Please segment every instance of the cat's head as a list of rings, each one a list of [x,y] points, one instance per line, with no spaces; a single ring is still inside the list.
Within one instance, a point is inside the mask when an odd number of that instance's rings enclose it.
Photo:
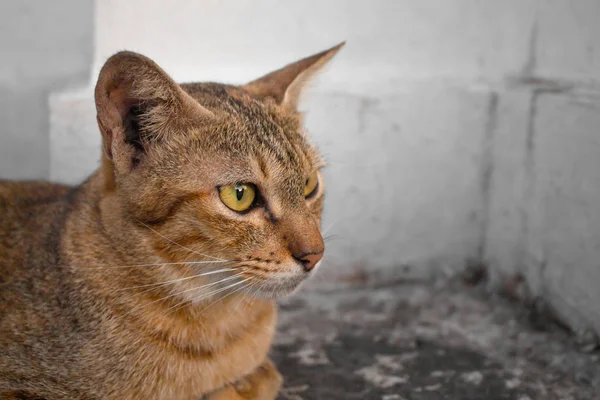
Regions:
[[[323,161],[301,126],[301,117],[297,110],[300,95],[308,80],[334,56],[342,44],[289,65],[242,86],[207,83],[177,84],[150,59],[132,52],[120,52],[110,58],[102,68],[95,92],[98,122],[104,140],[103,172],[106,192],[119,198],[125,217],[144,227],[142,240],[150,244],[156,254],[170,262],[190,261],[177,273],[206,274],[222,282],[225,275],[230,290],[250,288],[263,298],[291,292],[316,268],[325,250],[320,228],[324,189],[322,173]]]

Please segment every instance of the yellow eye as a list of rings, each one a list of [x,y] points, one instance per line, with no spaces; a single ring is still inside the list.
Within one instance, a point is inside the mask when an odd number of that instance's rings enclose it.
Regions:
[[[307,198],[316,193],[316,191],[318,187],[318,172],[314,171],[309,177],[306,181],[306,184],[304,190],[304,196]]]
[[[219,188],[219,194],[220,198],[225,205],[231,209],[238,212],[242,212],[249,209],[252,205],[256,197],[256,190],[251,184],[236,184],[234,185],[230,185]]]

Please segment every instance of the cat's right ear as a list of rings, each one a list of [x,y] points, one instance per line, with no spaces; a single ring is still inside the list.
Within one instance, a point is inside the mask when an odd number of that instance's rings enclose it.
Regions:
[[[123,51],[114,55],[107,60],[100,72],[95,91],[98,124],[103,138],[103,168],[108,185],[114,185],[115,175],[126,173],[137,166],[142,160],[149,146],[155,145],[167,136],[181,132],[185,124],[203,117],[209,117],[213,114],[194,100],[157,65],[149,58],[133,52]]]
[[[343,42],[329,49],[287,65],[247,84],[242,86],[246,90],[260,98],[272,98],[277,104],[290,109],[296,111],[302,92],[306,87],[308,83],[335,55],[346,43]]]

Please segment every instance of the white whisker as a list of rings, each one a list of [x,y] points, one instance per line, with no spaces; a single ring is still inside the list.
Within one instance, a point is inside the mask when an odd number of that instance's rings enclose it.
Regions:
[[[257,289],[254,293],[254,295],[251,304],[250,303],[250,307],[251,309],[253,305],[257,298],[257,296],[256,296],[268,283],[268,281],[264,281]]]
[[[218,273],[234,271],[236,269],[228,268],[224,268],[226,269],[221,269],[207,272],[190,276],[185,277],[171,280],[163,282],[134,286],[120,289],[117,290],[128,290],[140,288],[149,287],[162,286],[174,283],[188,280],[205,276],[217,274]]]
[[[232,287],[234,287],[247,281],[252,278],[247,278],[235,283],[208,293],[206,293],[201,296],[197,298],[192,299],[192,303],[198,302],[202,300],[224,291]],[[168,315],[169,311],[174,312],[184,307],[188,302],[187,300],[182,302],[171,307],[164,312],[164,315]],[[203,309],[201,312],[205,311]]]
[[[174,262],[160,263],[138,264],[131,265],[111,266],[89,267],[89,269],[101,269],[122,268],[138,268],[158,266],[181,265],[190,264],[194,265],[201,264],[215,264],[233,262],[232,260],[221,260],[217,261],[190,261]]]
[[[148,306],[155,303],[169,299],[194,290],[198,290],[217,285],[221,283],[235,279],[239,276],[243,274],[243,271],[238,273],[215,282],[208,283],[208,284],[181,291],[152,301],[141,305],[132,309],[128,312],[129,314],[137,310]],[[144,293],[153,289],[147,289]]]
[[[240,305],[244,300],[250,296],[250,292],[248,290],[240,299],[237,304],[230,313],[230,315],[234,314],[237,310]],[[252,289],[252,283],[258,278],[254,277],[253,277],[248,285],[244,286],[247,288],[250,287],[248,288]]]
[[[201,313],[203,313],[209,308],[213,305],[220,301],[224,300],[224,299],[233,294],[250,286],[252,284],[250,283],[249,283],[229,293],[223,297],[218,299],[214,301],[208,306],[201,310]],[[255,278],[248,278],[245,280],[241,282],[249,281],[252,282]]]
[[[162,298],[155,301],[165,300],[169,298],[175,297],[182,294],[192,291],[203,289],[220,284],[224,282],[229,281],[235,279],[244,273],[243,272],[243,271],[238,273],[218,281],[197,287],[191,288]]]
[[[334,226],[339,222],[341,221],[341,219],[337,219],[326,228],[327,229],[322,230],[322,236],[323,236]]]

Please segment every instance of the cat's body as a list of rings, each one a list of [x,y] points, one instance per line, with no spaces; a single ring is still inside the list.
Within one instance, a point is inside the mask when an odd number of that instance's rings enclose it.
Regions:
[[[222,399],[274,399],[282,380],[266,356],[275,330],[276,309],[272,299],[295,288],[322,256],[323,246],[318,226],[322,204],[322,187],[303,194],[304,187],[322,164],[300,129],[296,106],[298,78],[318,67],[337,52],[337,47],[285,68],[243,87],[208,84],[177,85],[151,61],[133,53],[120,53],[107,62],[96,89],[98,119],[104,142],[103,166],[78,187],[29,182],[0,182],[0,398],[17,399]],[[234,213],[251,190],[258,192],[252,206]],[[236,199],[225,194],[232,184]]]
[[[100,194],[93,189],[99,177],[94,177],[80,188],[29,184],[15,189],[0,183],[0,200],[2,252],[0,323],[0,393],[13,386],[23,392],[50,399],[96,398],[101,399],[188,399],[190,393],[205,393],[252,372],[264,360],[274,331],[275,311],[272,302],[256,299],[250,308],[233,295],[224,300],[234,304],[212,307],[204,313],[176,313],[162,318],[165,306],[157,303],[143,306],[145,300],[130,299],[131,292],[122,289],[140,284],[133,269],[109,267],[160,262],[153,257],[140,257],[142,253],[152,254],[152,248],[128,241],[135,235],[119,235],[120,243],[113,242],[96,206]],[[109,229],[133,231],[124,224]],[[152,296],[161,296],[162,292],[153,292]],[[130,254],[133,247],[140,254]]]

